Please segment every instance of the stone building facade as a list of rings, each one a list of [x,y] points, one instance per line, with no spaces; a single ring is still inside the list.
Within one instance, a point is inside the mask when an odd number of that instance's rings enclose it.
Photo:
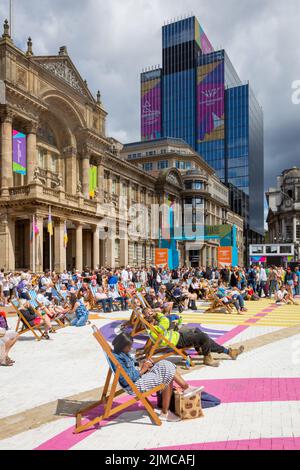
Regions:
[[[267,219],[270,243],[294,243],[298,248],[300,241],[300,168],[294,167],[283,172],[277,179],[277,183],[276,187],[270,188],[266,195],[269,208],[268,218]]]
[[[171,201],[179,204],[185,191],[184,176],[175,166],[151,175],[141,167],[121,156],[122,144],[106,135],[106,112],[102,105],[100,92],[94,97],[69,56],[66,47],[61,47],[57,55],[45,56],[34,56],[32,40],[28,39],[26,53],[17,47],[10,36],[9,25],[5,21],[3,34],[0,40],[0,117],[1,123],[0,146],[0,266],[7,270],[31,269],[40,272],[52,266],[57,272],[74,268],[81,270],[85,267],[95,268],[99,266],[148,265],[154,262],[157,240],[151,231],[151,222],[157,215],[152,211],[153,206]],[[26,175],[13,171],[13,130],[26,135]],[[149,231],[146,236],[137,229],[128,236],[127,227],[135,223],[129,209],[133,204],[143,204],[147,211]],[[90,192],[90,166],[97,167],[95,192]],[[212,204],[211,217],[216,223],[223,218]],[[53,223],[53,235],[50,240],[47,225],[50,210]],[[184,256],[184,245],[178,241],[178,248]],[[37,233],[32,236],[34,219]],[[220,209],[227,205],[220,202]],[[212,178],[218,187],[217,179]]]
[[[149,141],[144,141],[125,144],[121,153],[121,157],[147,172],[152,176],[156,177],[163,171],[167,171],[173,168],[180,172],[183,183],[181,194],[182,204],[192,205],[195,210],[199,206],[203,207],[204,215],[203,223],[207,226],[218,226],[227,224],[236,227],[237,231],[238,261],[243,266],[244,250],[244,223],[243,218],[230,210],[229,199],[229,190],[216,175],[215,171],[203,158],[181,139],[166,138]],[[218,240],[206,239],[199,248],[199,242],[188,243],[189,256],[186,249],[182,257],[188,265],[193,260],[198,259],[201,266],[217,266],[218,259],[217,250],[220,244]]]

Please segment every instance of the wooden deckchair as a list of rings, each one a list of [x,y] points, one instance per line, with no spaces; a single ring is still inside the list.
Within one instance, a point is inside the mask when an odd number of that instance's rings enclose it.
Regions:
[[[221,311],[224,313],[232,314],[232,305],[229,303],[223,303],[221,299],[217,296],[215,295],[211,297],[211,302],[210,306],[206,309],[205,313],[217,313]]]
[[[36,314],[42,317],[43,316],[39,313],[38,309],[40,306],[37,300],[37,294],[35,290],[29,290],[28,293],[30,298],[29,301]],[[50,318],[50,320],[55,322],[56,323],[57,323],[60,328],[64,328],[68,325],[63,324],[58,318]]]
[[[154,326],[149,323],[144,317],[136,308],[135,313],[140,322],[143,326],[149,338],[146,344],[145,343],[143,354],[139,351],[139,357],[144,356],[150,359],[155,363],[172,356],[176,355],[182,357],[186,362],[188,355],[184,349],[179,349],[174,345],[162,334],[157,332]],[[155,341],[151,335],[151,333],[158,337]],[[190,360],[191,368],[195,365],[192,360]],[[166,346],[161,346],[162,342],[166,344]],[[160,356],[156,357],[157,353]]]
[[[161,425],[162,424],[151,403],[149,397],[159,391],[164,389],[164,385],[158,386],[148,391],[143,393],[139,391],[134,383],[113,354],[111,349],[106,340],[97,328],[93,325],[93,335],[100,345],[106,357],[109,367],[109,369],[100,401],[86,408],[79,411],[76,415],[76,420],[75,433],[79,433],[86,430],[120,412],[139,402],[144,406],[152,421],[157,425]],[[124,378],[131,389],[133,394],[133,398],[125,403],[117,405],[113,408],[115,398],[123,394],[128,394],[127,390],[122,389],[117,390],[119,387],[119,382],[120,376]],[[85,424],[82,424],[82,420],[83,416],[102,405],[104,405],[104,410],[102,414]],[[113,377],[111,388],[109,393],[110,384]]]
[[[90,305],[90,309],[93,310],[103,311],[102,305],[97,303],[96,298],[95,296],[97,291],[97,287],[93,286],[90,285],[88,289],[89,289],[88,301]]]
[[[35,337],[37,341],[41,340],[43,336],[43,333],[40,326],[31,326],[22,313],[19,309],[19,302],[17,299],[13,299],[12,304],[17,314],[18,318],[18,319],[16,327],[16,333],[20,336],[30,331]]]
[[[134,298],[129,292],[127,295],[131,301],[132,313],[130,319],[123,324],[122,329],[131,328],[130,336],[133,337],[137,336],[144,332],[145,332],[145,328],[143,324],[141,324],[140,320],[137,316],[135,312],[136,307],[135,306],[133,302]],[[147,306],[145,302],[144,303],[145,298],[140,299],[138,295],[137,296],[142,304],[143,308]]]

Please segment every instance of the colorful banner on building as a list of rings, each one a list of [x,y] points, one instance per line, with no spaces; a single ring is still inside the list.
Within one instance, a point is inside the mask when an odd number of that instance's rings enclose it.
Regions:
[[[224,61],[218,61],[210,64],[199,66],[197,70],[197,144],[217,140],[225,140],[225,117],[224,113],[225,107]]]
[[[92,198],[94,198],[97,187],[97,166],[91,165],[89,169],[89,196]]]
[[[232,264],[232,247],[218,247],[218,263],[219,267],[227,266],[231,266]]]
[[[264,257],[251,257],[250,260],[251,263],[266,263],[267,261],[267,257],[263,256]]]
[[[161,84],[160,71],[155,71],[158,72],[158,78],[150,80],[146,79],[145,74],[142,75],[144,81],[142,81],[141,86],[141,139],[145,141],[146,140],[150,140],[157,139],[161,137],[162,128],[161,121],[162,117],[161,108]]]
[[[27,164],[26,135],[16,130],[13,130],[13,172],[22,175],[26,175],[27,171]]]
[[[215,51],[213,47],[199,23],[196,17],[195,20],[195,39],[197,43],[201,49],[203,54],[207,54]]]
[[[232,226],[228,224],[224,224],[224,225],[211,226],[205,225],[204,230],[205,237],[213,239],[214,238],[219,239],[223,239],[229,237],[230,237],[231,240],[233,227]]]
[[[168,267],[169,257],[169,250],[167,249],[155,249],[155,265],[158,267],[163,268]]]

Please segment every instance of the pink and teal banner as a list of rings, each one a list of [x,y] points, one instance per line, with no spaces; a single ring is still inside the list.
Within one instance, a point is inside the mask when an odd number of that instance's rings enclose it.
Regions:
[[[150,140],[157,139],[161,137],[162,128],[161,123],[161,79],[159,78],[153,80],[142,82],[141,97],[141,136],[142,140]]]
[[[214,49],[203,29],[196,18],[195,19],[195,39],[201,49],[203,54],[207,54],[215,51],[214,50]]]
[[[220,140],[225,138],[225,127],[224,114],[225,104],[224,61],[219,61],[214,63],[198,67],[197,78],[197,142],[200,143],[215,140]]]
[[[27,162],[26,139],[26,135],[16,130],[13,130],[13,172],[18,173],[16,174],[26,175],[27,171]]]

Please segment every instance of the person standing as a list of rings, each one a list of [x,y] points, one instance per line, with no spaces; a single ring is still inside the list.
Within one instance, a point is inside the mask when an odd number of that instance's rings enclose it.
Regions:
[[[262,297],[262,292],[264,292],[265,296],[265,297],[269,297],[269,293],[267,287],[267,277],[266,272],[263,266],[261,266],[259,270],[259,291],[258,293],[259,297]]]

